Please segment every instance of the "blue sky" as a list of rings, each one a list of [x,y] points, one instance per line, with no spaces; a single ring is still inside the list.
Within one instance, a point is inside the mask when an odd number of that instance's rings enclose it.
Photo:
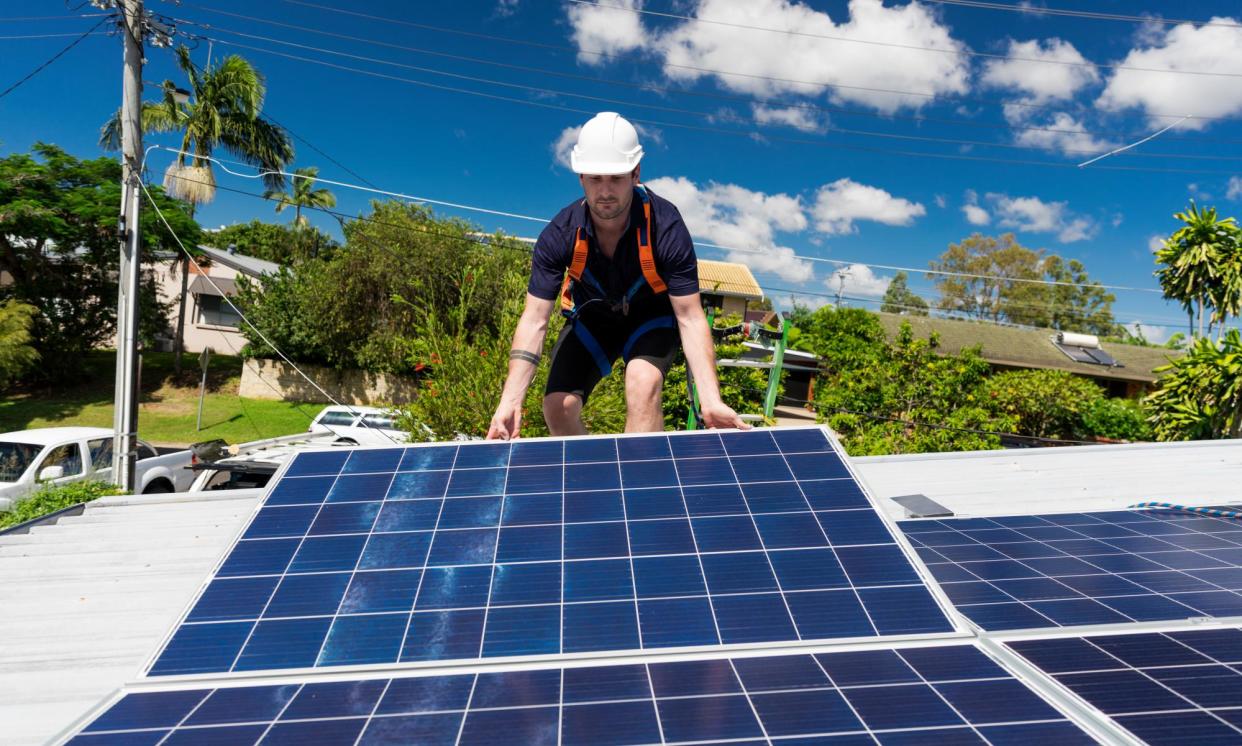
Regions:
[[[387,190],[532,216],[551,216],[578,193],[575,179],[556,152],[595,110],[616,110],[640,124],[645,138],[644,180],[680,205],[697,240],[758,252],[734,252],[780,300],[791,290],[834,293],[834,265],[807,261],[798,256],[853,262],[845,293],[875,299],[893,272],[872,264],[924,267],[951,243],[972,233],[1015,231],[1024,245],[1083,260],[1093,277],[1105,283],[1154,289],[1150,241],[1176,228],[1170,216],[1193,198],[1233,215],[1242,207],[1242,15],[1229,1],[1185,4],[1100,0],[1077,7],[1095,12],[1209,21],[1216,25],[1103,20],[932,3],[753,0],[610,0],[624,10],[530,0],[463,0],[453,3],[191,0],[179,5],[150,1],[148,8],[181,19],[181,30],[214,39],[196,41],[195,61],[236,53],[251,59],[268,78],[267,113],[351,169]],[[25,151],[37,139],[56,143],[82,157],[97,155],[97,127],[120,101],[120,40],[96,35],[0,102],[0,152]],[[1115,311],[1123,322],[1144,322],[1153,338],[1185,325],[1183,313],[1151,292],[1119,291]],[[0,39],[0,89],[68,44],[68,38]],[[93,19],[10,20],[36,13],[28,3],[0,4],[0,36],[78,33],[92,26]],[[251,219],[284,220],[260,199],[224,191],[198,214],[207,227]],[[1196,115],[1155,140],[1084,169],[1073,165],[1167,126],[1186,113]],[[540,224],[457,210],[443,211],[521,235],[536,235]],[[296,165],[318,165],[324,177],[357,180],[299,141]],[[177,76],[169,50],[148,48],[147,81]],[[369,194],[334,187],[343,212],[364,211]],[[260,193],[258,182],[217,173],[220,186]],[[917,274],[911,286],[932,298],[931,279]],[[351,68],[346,70],[280,56],[273,51]],[[151,170],[161,172],[171,156],[155,153]],[[729,252],[701,246],[700,257],[724,258]],[[334,219],[313,214],[315,223],[335,232]],[[39,13],[65,12],[52,2]],[[1151,72],[1170,68],[1204,74]]]

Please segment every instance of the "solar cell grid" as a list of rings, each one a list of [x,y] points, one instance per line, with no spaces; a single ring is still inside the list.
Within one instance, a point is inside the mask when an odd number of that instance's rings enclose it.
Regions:
[[[952,626],[820,428],[736,433],[451,445],[307,453],[294,460],[150,669],[152,675],[658,648],[950,632]]]
[[[752,743],[810,743],[829,736],[832,744],[987,743],[999,745],[1045,741],[1061,744],[1091,743],[1090,739],[1047,703],[970,644],[944,647],[622,665],[235,688],[127,695],[97,718],[70,743],[313,743],[604,744]]]
[[[1109,512],[900,522],[901,528],[957,609],[985,630],[1001,630],[1242,616],[1242,520],[1160,511],[1117,511]]]
[[[1030,640],[1008,643],[1009,647],[1151,746],[1237,743],[1242,741],[1242,629],[1221,629]]]

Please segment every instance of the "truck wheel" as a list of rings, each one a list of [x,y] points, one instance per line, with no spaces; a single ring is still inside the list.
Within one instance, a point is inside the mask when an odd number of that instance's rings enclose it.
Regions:
[[[173,486],[167,479],[155,479],[143,490],[142,494],[161,494],[174,492]]]

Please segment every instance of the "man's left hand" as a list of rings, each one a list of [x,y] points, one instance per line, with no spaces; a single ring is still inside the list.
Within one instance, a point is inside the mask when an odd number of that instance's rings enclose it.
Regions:
[[[743,421],[734,410],[722,402],[702,406],[702,421],[704,426],[711,429],[722,428],[734,428],[742,430],[751,430],[751,425]]]

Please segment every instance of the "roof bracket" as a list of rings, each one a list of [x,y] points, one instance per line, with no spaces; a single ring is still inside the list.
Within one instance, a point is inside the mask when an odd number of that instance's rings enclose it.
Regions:
[[[952,511],[922,494],[912,494],[889,498],[905,509],[907,518],[918,518],[951,517],[955,515]]]

